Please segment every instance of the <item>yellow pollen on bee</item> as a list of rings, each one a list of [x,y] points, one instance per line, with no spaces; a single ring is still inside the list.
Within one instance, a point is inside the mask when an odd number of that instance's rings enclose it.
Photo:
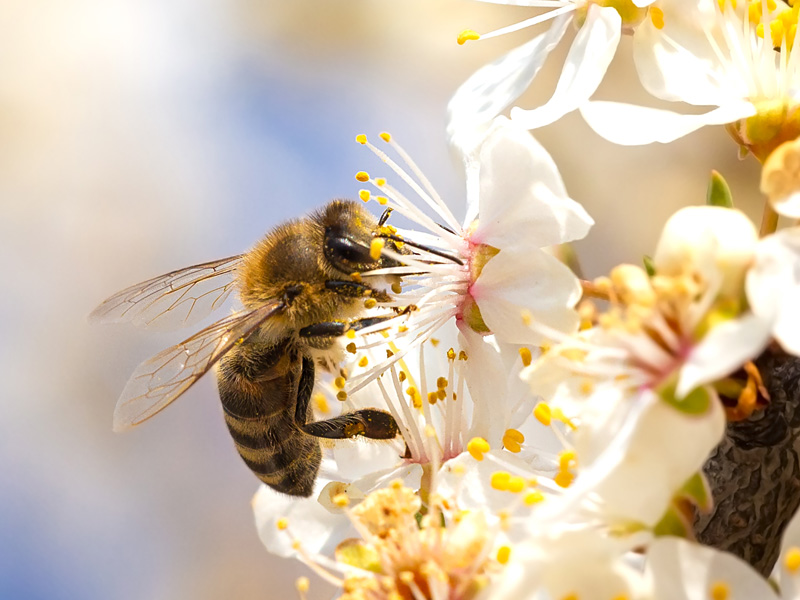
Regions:
[[[552,412],[550,406],[545,402],[539,402],[534,409],[533,413],[536,419],[541,423],[546,426],[550,426],[552,417]]]
[[[391,135],[387,132],[381,132],[378,136],[387,143],[391,141]]]
[[[337,399],[342,402],[346,401],[348,396],[346,392],[344,391],[339,391],[336,395]]]
[[[467,443],[467,449],[470,455],[477,461],[482,461],[485,453],[490,451],[490,445],[485,439],[478,437],[474,437]]]
[[[457,39],[457,43],[460,45],[464,45],[468,41],[474,41],[480,39],[480,34],[470,29],[465,29],[458,34]]]
[[[512,453],[519,453],[521,450],[521,445],[524,441],[524,435],[519,431],[515,429],[508,429],[504,434],[502,440],[504,447]]]
[[[330,411],[330,407],[326,398],[324,394],[320,393],[316,393],[313,397],[313,400],[317,410],[323,413],[327,413]]]
[[[377,261],[380,257],[386,241],[382,238],[373,238],[370,245],[370,256],[373,260]]]
[[[371,309],[377,306],[377,300],[374,298],[367,298],[364,303],[364,307],[367,309]]]
[[[358,171],[355,176],[356,180],[363,183],[369,181],[370,177],[368,173],[364,171]]]
[[[544,501],[545,497],[540,491],[536,490],[532,490],[525,494],[523,499],[524,503],[529,506],[540,503],[540,502]]]
[[[352,354],[356,354],[357,350],[355,343],[352,342],[346,345],[346,351]]]
[[[364,134],[360,134],[356,136],[356,142],[363,145],[367,143],[367,136]]]
[[[369,361],[368,360],[367,356],[363,356],[358,360],[358,365],[363,368],[367,366]]]
[[[392,293],[399,294],[402,292],[402,286],[400,282],[394,282],[391,286]]]
[[[354,272],[350,274],[351,279],[355,282],[359,283],[363,280],[362,279],[361,273],[357,272]]]
[[[359,197],[363,202],[367,202],[370,200],[371,196],[371,192],[368,190],[363,189],[358,192]]]
[[[276,521],[276,525],[277,529],[283,531],[287,529],[289,525],[288,519],[284,517],[281,518],[280,518]]]
[[[800,548],[793,546],[787,549],[784,559],[784,563],[785,567],[789,572],[793,574],[797,573],[800,568]]]
[[[342,508],[349,506],[350,500],[346,493],[340,493],[333,496],[332,500],[335,505]]]
[[[723,582],[719,581],[713,583],[709,591],[709,593],[711,600],[727,600],[730,596],[730,590],[728,585]]]
[[[532,362],[532,354],[530,349],[526,347],[519,348],[519,354],[521,358],[523,366],[528,367]]]
[[[654,6],[649,6],[649,13],[650,19],[653,25],[656,29],[660,30],[664,28],[664,14],[662,9],[658,7]]]
[[[511,551],[511,547],[504,545],[499,548],[497,554],[497,562],[503,565],[507,563],[510,557]]]

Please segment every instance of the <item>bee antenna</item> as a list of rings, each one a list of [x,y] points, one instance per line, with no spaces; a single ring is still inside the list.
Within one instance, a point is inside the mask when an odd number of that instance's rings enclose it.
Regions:
[[[386,208],[379,219],[378,226],[381,227],[384,225],[389,218],[393,211],[393,209],[391,208]]]
[[[409,240],[400,236],[392,234],[381,234],[379,237],[402,243],[448,260],[459,265],[464,265],[463,261],[459,258],[449,253],[415,242]]]

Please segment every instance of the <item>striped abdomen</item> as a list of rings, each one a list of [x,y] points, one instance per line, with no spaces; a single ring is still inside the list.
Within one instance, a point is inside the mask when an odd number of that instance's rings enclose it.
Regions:
[[[308,422],[309,400],[314,382],[314,369],[311,360],[303,357],[295,343],[288,339],[275,346],[267,347],[246,343],[237,346],[221,361],[218,373],[219,390],[226,422],[237,449],[246,464],[260,480],[279,492],[306,497],[311,495],[321,460],[319,439],[300,431],[297,421]]]

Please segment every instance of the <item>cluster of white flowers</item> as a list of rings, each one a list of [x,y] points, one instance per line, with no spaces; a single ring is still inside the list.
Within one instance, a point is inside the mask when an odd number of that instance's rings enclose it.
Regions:
[[[364,134],[356,137],[388,170],[376,177],[360,171],[355,178],[371,187],[358,195],[404,215],[414,226],[390,234],[415,246],[414,254],[392,255],[403,264],[374,274],[401,276],[391,295],[396,307],[414,307],[390,325],[362,329],[343,341],[349,359],[338,378],[319,382],[314,397],[320,415],[375,406],[392,414],[401,434],[390,442],[347,441],[329,448],[312,497],[295,499],[262,487],[253,501],[259,534],[270,552],[301,559],[350,599],[525,599],[578,600],[800,598],[800,516],[790,522],[771,584],[739,559],[693,541],[691,518],[715,502],[701,469],[731,421],[746,419],[770,400],[755,361],[765,350],[800,355],[800,226],[778,229],[778,215],[800,218],[800,60],[793,51],[799,9],[775,0],[484,0],[550,10],[486,35],[468,29],[457,36],[460,44],[550,22],[547,30],[471,76],[449,104],[447,135],[466,167],[466,219],[461,223],[450,210],[464,200],[442,198],[393,137],[383,132],[374,145]],[[594,220],[569,195],[553,160],[529,132],[577,109],[597,133],[618,144],[668,143],[705,125],[724,125],[744,155],[750,153],[763,165],[764,217],[759,229],[718,189],[707,205],[683,208],[670,218],[645,265],[622,264],[593,281],[581,281],[559,257],[562,245],[586,236]],[[622,34],[632,34],[636,67],[643,86],[657,98],[712,108],[690,114],[591,99],[615,53]],[[531,110],[511,106],[534,81],[546,57],[564,36],[570,21],[578,29],[550,102]]]

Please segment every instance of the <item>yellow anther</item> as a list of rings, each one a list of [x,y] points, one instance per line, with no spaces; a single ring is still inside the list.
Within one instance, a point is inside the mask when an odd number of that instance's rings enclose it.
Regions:
[[[413,572],[406,570],[399,572],[399,578],[403,583],[407,585],[411,584],[414,580],[414,576]]]
[[[473,30],[469,29],[465,29],[458,34],[457,41],[459,45],[463,45],[467,41],[472,41],[480,39],[480,35]]]
[[[418,390],[413,386],[409,386],[406,390],[406,394],[413,398],[415,396],[419,394]]]
[[[289,525],[288,519],[283,517],[281,518],[280,518],[276,521],[276,525],[277,529],[283,531],[287,529]]]
[[[447,394],[446,389],[438,389],[436,393],[439,400],[444,400],[447,396]]]
[[[593,382],[589,380],[585,380],[581,382],[579,387],[580,391],[583,395],[589,395],[593,392],[595,387]]]
[[[525,494],[524,499],[525,504],[529,506],[542,502],[546,497],[540,492],[536,490],[532,490]]]
[[[349,329],[345,334],[345,336],[349,339],[355,339],[356,335],[356,333],[354,329]]]
[[[362,282],[362,278],[361,273],[357,272],[354,272],[350,274],[351,279],[355,282],[359,283]]]
[[[554,482],[562,488],[566,488],[570,486],[574,479],[574,475],[568,471],[562,471],[555,475]]]
[[[497,562],[503,565],[507,563],[510,557],[511,551],[511,547],[503,545],[499,548],[497,554]]]
[[[380,257],[385,244],[385,239],[381,238],[373,238],[370,245],[370,256],[373,260],[377,261]]]
[[[371,196],[371,192],[368,190],[363,189],[359,191],[359,197],[363,202],[367,202],[370,200]]]
[[[504,434],[502,441],[505,448],[513,453],[519,453],[521,450],[521,445],[524,441],[524,435],[516,429],[508,429]]]
[[[367,143],[367,136],[364,134],[360,134],[356,136],[356,142],[363,145]]]
[[[428,395],[428,400],[429,404],[434,405],[438,400],[439,399],[438,392],[429,392]]]
[[[533,321],[533,317],[531,312],[526,309],[521,311],[521,317],[523,325],[527,327],[531,325]]]
[[[382,178],[376,178],[375,183],[378,187],[382,187],[386,185],[386,179],[381,177]]]
[[[346,401],[348,396],[346,392],[344,391],[339,391],[336,395],[337,399],[342,402]]]
[[[358,171],[355,176],[356,180],[363,183],[369,181],[370,177],[368,173],[363,171]]]
[[[468,356],[466,352],[463,350],[461,350],[458,355],[458,360],[464,361],[468,360]]]
[[[462,475],[466,474],[466,469],[463,465],[457,464],[452,467],[451,472],[455,475],[460,476],[464,476]]]
[[[388,198],[387,198],[383,196],[378,196],[377,195],[376,200],[380,205],[385,206],[388,202]]]
[[[448,385],[448,382],[447,378],[443,377],[438,377],[436,383],[438,389],[446,389]]]
[[[532,354],[530,349],[526,347],[519,348],[519,354],[521,358],[523,366],[528,367],[532,362]]]
[[[434,348],[439,346],[440,340],[436,338],[431,337],[430,340],[430,342]]]
[[[797,573],[800,568],[800,548],[793,546],[788,548],[785,554],[784,559],[784,563],[785,567],[789,572],[793,574]]]
[[[447,351],[447,358],[450,360],[455,360],[456,355],[454,350],[455,349],[451,348]]]
[[[308,591],[310,587],[310,582],[308,577],[302,576],[297,578],[296,583],[295,581],[297,592],[304,593]]]
[[[353,354],[356,354],[357,350],[355,343],[351,342],[346,345],[346,351]]]
[[[534,409],[533,413],[536,419],[541,423],[546,426],[550,426],[551,422],[552,414],[550,406],[544,402],[539,402]]]
[[[491,487],[499,491],[506,491],[508,488],[509,481],[511,477],[510,473],[503,471],[497,471],[492,474],[490,480]]]
[[[379,333],[383,336],[381,337],[388,339],[390,336],[389,332],[384,330]]]
[[[652,23],[655,28],[661,30],[664,26],[664,15],[662,9],[651,5],[649,8],[649,15]]]
[[[368,360],[367,356],[363,356],[358,360],[358,365],[363,368],[367,366],[369,361]]]
[[[520,493],[525,489],[526,485],[525,479],[519,476],[512,476],[509,480],[507,484],[507,490],[512,493]]]
[[[407,376],[405,372],[406,371],[400,371],[398,375],[398,378],[400,382],[404,382],[406,380]]]
[[[490,450],[490,446],[485,439],[478,437],[474,437],[468,442],[467,449],[470,455],[477,461],[482,461],[484,457],[483,455]]]
[[[727,600],[730,596],[730,590],[728,585],[723,582],[720,581],[713,583],[710,589],[710,596],[711,600]]]
[[[377,300],[374,298],[367,298],[364,303],[364,307],[367,309],[371,309],[375,307],[377,304]]]
[[[333,496],[332,500],[335,505],[342,508],[349,506],[350,500],[346,493],[340,493]]]
[[[334,385],[337,389],[341,390],[345,388],[346,382],[345,378],[341,376],[339,376],[334,379]]]
[[[563,412],[560,408],[556,408],[551,410],[552,418],[563,423],[569,427],[573,431],[577,429],[576,425],[567,417],[566,417]]]
[[[391,286],[392,293],[399,294],[402,292],[402,286],[400,282],[394,282]]]
[[[567,470],[569,467],[574,465],[577,461],[576,453],[572,450],[563,450],[559,455],[559,466],[562,471]]]
[[[383,132],[378,135],[387,143],[391,141],[391,135],[387,132]]]
[[[292,548],[296,550],[300,550],[302,548],[302,544],[301,541],[296,539],[297,540],[294,540],[292,544]]]
[[[326,398],[324,394],[320,393],[316,393],[313,397],[313,401],[318,411],[323,413],[327,413],[330,411],[330,407]]]
[[[387,358],[391,358],[394,354],[394,352],[388,349],[386,351],[386,356]]]

